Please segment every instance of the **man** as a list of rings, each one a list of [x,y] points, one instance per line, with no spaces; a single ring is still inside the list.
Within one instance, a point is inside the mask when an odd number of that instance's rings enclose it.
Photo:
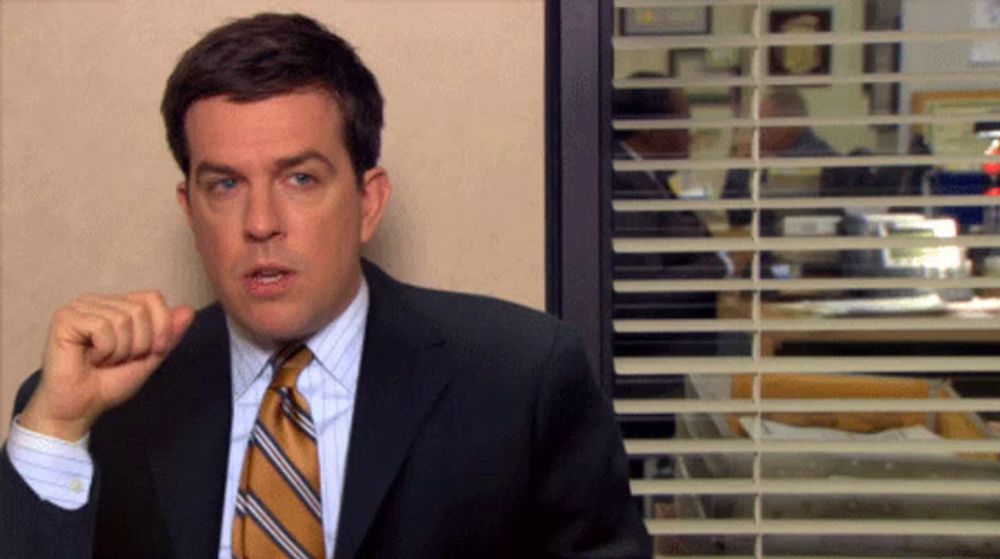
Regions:
[[[727,260],[719,253],[666,252],[651,254],[613,254],[614,279],[716,279],[727,275]],[[716,317],[716,294],[709,292],[675,293],[664,292],[644,293],[615,292],[612,316],[616,319],[711,319]],[[708,227],[696,212],[685,211],[614,212],[613,223],[615,237],[667,237],[702,238],[710,236]],[[690,138],[687,128],[660,128],[656,129],[620,130],[615,132],[613,151],[616,160],[685,159],[689,156]],[[616,333],[614,339],[616,355],[640,356],[652,353],[679,355],[718,355],[719,335],[712,333]],[[683,89],[628,89],[616,91],[613,100],[613,112],[616,120],[655,119],[690,119],[689,103]],[[615,171],[613,179],[613,199],[618,200],[668,200],[678,198],[673,185],[679,174],[669,171]],[[639,431],[629,432],[635,425],[624,424],[627,436],[673,437],[675,430],[674,416],[664,416],[655,424],[646,421]],[[659,381],[652,390],[664,397],[681,397],[684,390],[684,376],[672,375]],[[649,393],[650,383],[641,386],[623,384],[617,388],[620,397],[640,397]],[[666,76],[641,71],[628,78],[658,79]],[[668,472],[670,459],[660,459],[659,470]]]
[[[837,155],[836,151],[810,128],[802,126],[767,126],[760,129],[760,154],[761,158],[782,157],[812,157]],[[808,108],[804,99],[797,89],[790,87],[776,87],[767,91],[761,100],[760,117],[764,119],[786,117],[803,117],[808,115]],[[722,198],[750,198],[750,171],[745,169],[734,169],[727,172],[722,194]],[[780,235],[778,217],[774,212],[766,211],[761,214],[760,232],[765,235]],[[751,210],[731,210],[728,214],[730,226],[747,226],[751,220]],[[749,157],[749,143],[736,146],[737,156]],[[762,185],[767,181],[762,179]]]
[[[168,306],[157,292],[81,297],[58,311],[52,321],[42,369],[22,387],[15,404],[16,419],[0,463],[0,552],[5,557],[417,557],[648,556],[648,541],[628,494],[624,454],[610,408],[593,380],[577,336],[546,316],[495,300],[424,290],[398,283],[359,257],[360,248],[373,237],[391,193],[386,172],[377,166],[383,103],[375,79],[343,40],[306,17],[264,14],[230,23],[209,33],[183,56],[168,81],[162,107],[172,152],[185,176],[176,193],[219,303],[200,311]]]
[[[725,264],[717,254],[676,254],[640,255],[616,255],[616,266],[622,273],[631,277],[666,277],[684,279],[719,277],[725,274]],[[686,128],[619,130],[615,132],[613,150],[614,158],[620,160],[669,159],[686,159],[689,154],[689,134]],[[613,222],[615,235],[626,237],[664,236],[673,237],[708,237],[710,232],[700,217],[690,210],[669,212],[615,212]],[[628,89],[615,91],[613,110],[616,119],[623,120],[647,119],[685,119],[690,117],[689,103],[682,89]],[[678,198],[672,187],[677,175],[667,171],[615,171],[613,185],[613,195],[616,200],[649,200]],[[642,78],[652,79],[666,77],[652,72],[640,72],[629,75],[629,79]]]

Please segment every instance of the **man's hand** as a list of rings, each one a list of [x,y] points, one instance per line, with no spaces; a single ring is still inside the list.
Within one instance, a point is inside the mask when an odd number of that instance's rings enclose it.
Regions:
[[[169,308],[160,292],[151,291],[117,296],[85,295],[55,312],[51,323],[45,353],[40,384],[19,419],[22,426],[33,431],[68,441],[75,441],[85,436],[96,419],[105,411],[125,401],[137,392],[155,369],[176,346],[193,320],[194,310],[185,306]]]

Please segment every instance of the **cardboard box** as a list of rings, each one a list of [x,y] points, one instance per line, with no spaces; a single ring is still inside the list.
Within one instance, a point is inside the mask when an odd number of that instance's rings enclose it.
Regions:
[[[781,479],[935,479],[995,481],[1000,478],[1000,465],[995,456],[932,454],[928,455],[795,453],[768,454],[757,464],[752,454],[705,454],[677,455],[675,471],[679,479],[752,479],[755,466],[761,468],[763,478]],[[860,495],[845,494],[762,495],[761,512],[765,518],[792,519],[935,519],[992,520],[1000,517],[1000,499],[995,496]],[[885,536],[846,538],[815,534],[791,537],[767,536],[768,554],[835,556],[850,554],[899,557],[924,556],[1000,557],[1000,538]],[[867,398],[959,398],[947,382],[884,376],[854,375],[771,375],[762,376],[762,397],[771,399],[790,398],[852,399]],[[766,414],[769,419],[803,427],[828,427],[863,433],[922,424],[943,437],[957,439],[998,438],[976,414],[963,412],[912,412],[904,413],[887,412],[843,413],[830,412]],[[677,518],[700,519],[746,519],[755,517],[754,495],[699,494],[675,496]],[[746,437],[736,414],[679,414],[677,437],[714,440]],[[724,382],[702,376],[688,376],[688,398],[722,399],[751,397],[753,375],[733,375]],[[745,536],[721,535],[684,538],[690,553],[753,554]]]
[[[960,397],[947,382],[884,376],[850,375],[810,375],[764,374],[761,381],[762,398],[769,399],[954,399]],[[972,440],[991,438],[996,436],[978,415],[970,412],[877,412],[864,412],[764,413],[766,419],[801,427],[821,427],[857,433],[871,433],[892,429],[921,425],[944,438]],[[731,397],[735,399],[750,399],[752,392],[753,375],[744,374],[732,376]],[[740,425],[736,413],[728,418],[730,428],[736,436],[748,436]],[[976,457],[996,460],[996,455],[977,454]]]

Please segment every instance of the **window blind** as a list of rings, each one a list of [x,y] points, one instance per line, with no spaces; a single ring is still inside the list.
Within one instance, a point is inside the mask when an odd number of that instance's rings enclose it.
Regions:
[[[1000,157],[987,153],[1000,112],[1000,2],[971,0],[617,0],[609,4],[613,70],[606,83],[612,99],[606,123],[612,157],[607,209],[615,402],[632,464],[632,490],[642,503],[658,556],[775,558],[1000,557],[1000,436],[992,422],[1000,418],[1000,189],[991,167]]]

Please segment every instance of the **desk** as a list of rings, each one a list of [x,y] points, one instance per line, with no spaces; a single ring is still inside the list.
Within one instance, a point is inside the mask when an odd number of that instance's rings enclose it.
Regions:
[[[876,326],[869,330],[826,330],[818,329],[795,331],[764,331],[761,335],[761,356],[775,356],[786,343],[838,343],[851,344],[866,343],[995,343],[1000,354],[1000,298],[983,299],[974,299],[968,302],[945,302],[944,312],[926,315],[894,315],[895,319],[901,316],[928,317],[950,319],[996,319],[996,327],[991,329],[945,329],[909,330],[880,329]],[[718,295],[718,317],[726,319],[750,319],[752,294],[742,292],[729,292]],[[815,319],[820,317],[806,313],[790,311],[781,303],[762,301],[761,306],[761,317],[765,320]],[[866,318],[854,316],[837,318],[832,320],[860,321]]]

